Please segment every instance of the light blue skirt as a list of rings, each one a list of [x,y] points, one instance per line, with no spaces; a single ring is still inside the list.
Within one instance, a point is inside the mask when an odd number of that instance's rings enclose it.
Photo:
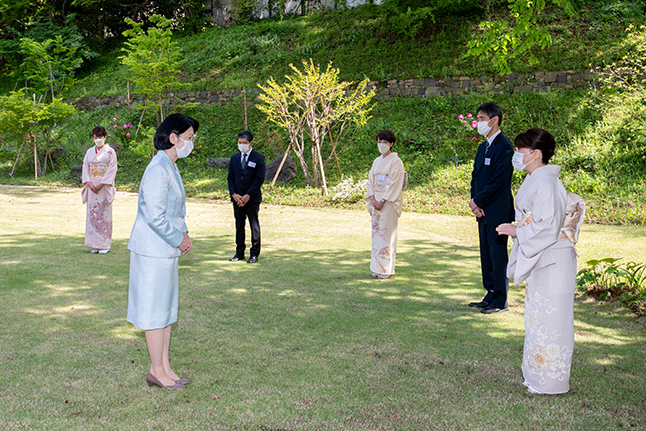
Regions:
[[[170,258],[159,258],[143,256],[131,251],[130,258],[130,270],[127,321],[133,324],[137,329],[148,330],[164,328],[177,321],[178,311],[178,257]]]

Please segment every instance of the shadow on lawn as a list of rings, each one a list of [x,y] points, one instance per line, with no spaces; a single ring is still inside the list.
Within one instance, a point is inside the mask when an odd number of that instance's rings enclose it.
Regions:
[[[180,320],[177,334],[188,349],[195,338],[207,341],[225,337],[227,332],[248,328],[250,343],[269,343],[267,349],[281,350],[285,343],[328,343],[333,348],[343,350],[359,345],[377,359],[390,349],[392,357],[404,357],[430,345],[440,360],[474,376],[490,373],[499,363],[518,363],[504,379],[518,384],[524,333],[517,323],[509,326],[510,319],[522,319],[522,304],[513,290],[512,311],[488,317],[465,305],[481,295],[477,249],[448,243],[421,240],[401,242],[396,276],[387,280],[373,279],[369,273],[369,250],[324,249],[334,244],[318,244],[319,250],[301,252],[288,249],[272,250],[270,242],[261,255],[259,263],[228,262],[232,248],[231,234],[219,236],[196,237],[193,252],[180,258]],[[136,346],[142,348],[143,331],[136,331],[126,322],[129,254],[126,239],[115,240],[108,255],[90,255],[79,236],[44,236],[4,235],[0,240],[1,263],[0,290],[6,308],[3,319],[8,326],[20,325],[27,314],[32,343],[58,333],[89,333],[96,337],[138,339]],[[644,343],[635,339],[635,331],[644,331],[640,320],[627,328],[625,320],[595,313],[598,304],[589,305],[577,300],[575,312],[577,332],[595,335],[577,342],[573,365],[572,393],[594,390],[600,376],[606,376],[608,391],[620,393],[625,384],[633,388],[637,397],[645,365]],[[401,342],[412,351],[394,351],[388,347]]]

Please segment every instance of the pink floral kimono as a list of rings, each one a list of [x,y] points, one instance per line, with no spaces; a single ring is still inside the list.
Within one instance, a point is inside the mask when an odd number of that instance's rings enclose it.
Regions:
[[[117,168],[117,160],[115,150],[105,143],[101,148],[94,146],[87,151],[83,161],[82,182],[84,186],[82,193],[82,202],[87,204],[85,246],[97,250],[109,250],[111,246],[112,228],[112,202],[116,194],[115,179]],[[104,185],[96,195],[87,185],[89,181],[95,186]]]

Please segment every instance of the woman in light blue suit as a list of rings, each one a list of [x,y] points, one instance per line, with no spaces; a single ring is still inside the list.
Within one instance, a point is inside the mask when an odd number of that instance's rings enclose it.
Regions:
[[[193,149],[193,139],[199,126],[198,121],[179,114],[172,114],[166,118],[158,128],[154,137],[154,147],[159,150],[146,169],[140,184],[137,215],[127,248],[131,251],[128,309],[127,320],[137,328],[145,331],[147,345],[151,361],[151,367],[146,379],[148,384],[171,389],[183,389],[191,380],[178,377],[170,367],[169,354],[171,324],[177,321],[178,307],[178,257],[190,251],[192,244],[185,221],[185,191],[180,174],[175,163],[177,159],[187,157]]]

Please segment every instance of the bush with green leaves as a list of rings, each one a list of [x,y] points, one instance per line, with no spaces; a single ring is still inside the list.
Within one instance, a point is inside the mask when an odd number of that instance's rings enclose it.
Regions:
[[[646,313],[646,264],[634,262],[619,263],[620,258],[606,258],[602,259],[595,259],[587,261],[584,268],[577,273],[577,285],[588,294],[600,300],[620,300],[636,312],[642,314]]]

